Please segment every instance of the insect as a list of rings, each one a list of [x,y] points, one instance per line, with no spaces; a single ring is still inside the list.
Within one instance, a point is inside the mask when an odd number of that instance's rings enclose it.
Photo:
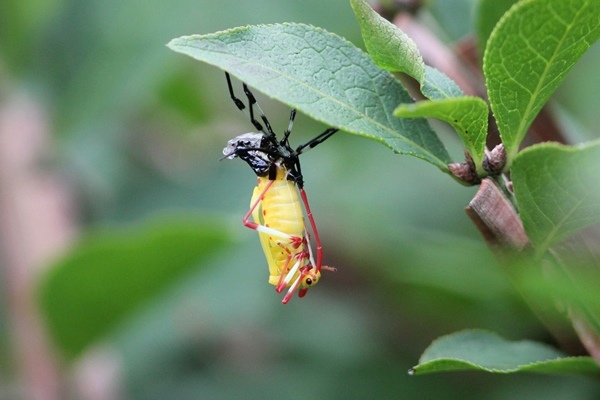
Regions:
[[[337,132],[338,128],[329,128],[308,142],[293,149],[288,142],[296,114],[296,109],[291,110],[288,128],[284,131],[282,139],[278,140],[267,118],[247,85],[243,82],[243,89],[248,101],[248,110],[251,122],[258,132],[245,133],[229,140],[223,151],[223,158],[232,159],[238,157],[248,163],[259,179],[253,193],[248,213],[243,217],[243,225],[258,232],[262,248],[265,254],[270,272],[269,283],[274,285],[279,294],[287,287],[289,288],[282,301],[285,305],[297,290],[300,298],[304,296],[309,288],[319,281],[322,269],[334,271],[336,269],[322,265],[322,246],[304,187],[304,183],[299,160],[299,155],[321,143]],[[235,95],[230,76],[226,72],[226,78],[230,96],[238,109],[242,111],[246,109],[246,104]],[[314,256],[300,200],[303,204],[316,244],[316,261]],[[255,118],[255,108],[257,109],[262,123]]]

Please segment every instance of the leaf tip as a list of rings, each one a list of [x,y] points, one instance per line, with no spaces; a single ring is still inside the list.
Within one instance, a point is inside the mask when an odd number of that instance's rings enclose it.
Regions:
[[[177,37],[179,38],[174,38],[169,41],[166,45],[166,47],[172,50],[176,51],[176,48],[180,45],[181,39],[184,37]]]

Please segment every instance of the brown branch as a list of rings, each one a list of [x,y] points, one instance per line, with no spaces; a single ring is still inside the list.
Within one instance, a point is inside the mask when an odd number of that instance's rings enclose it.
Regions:
[[[525,232],[521,220],[510,202],[494,182],[491,179],[487,178],[482,181],[480,188],[477,193],[465,210],[490,247],[496,250],[506,249],[507,247],[517,251],[521,251],[529,245],[529,240]]]

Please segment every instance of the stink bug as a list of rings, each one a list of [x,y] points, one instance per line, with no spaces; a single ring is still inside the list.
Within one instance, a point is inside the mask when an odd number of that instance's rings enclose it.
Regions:
[[[336,269],[322,265],[322,247],[314,219],[308,202],[298,156],[304,151],[314,147],[332,136],[339,129],[330,128],[308,142],[293,149],[288,142],[296,114],[295,108],[290,111],[289,125],[279,141],[267,118],[247,85],[243,82],[243,89],[248,101],[248,110],[251,122],[258,132],[245,133],[229,140],[223,151],[223,158],[232,159],[238,157],[247,162],[258,177],[258,184],[254,190],[249,210],[242,220],[245,226],[258,232],[270,272],[269,283],[274,285],[279,294],[287,287],[289,288],[282,301],[285,305],[297,290],[300,298],[305,295],[309,287],[317,283],[323,269],[335,271]],[[244,102],[235,96],[230,76],[226,72],[226,78],[230,96],[238,109],[242,111],[246,109]],[[311,247],[310,236],[306,227],[300,199],[304,207],[316,244],[316,262]],[[255,106],[258,111],[262,123],[255,118]]]

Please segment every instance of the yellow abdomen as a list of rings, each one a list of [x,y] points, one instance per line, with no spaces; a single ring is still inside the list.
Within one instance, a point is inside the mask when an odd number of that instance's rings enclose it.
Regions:
[[[274,181],[253,213],[253,218],[255,222],[290,236],[302,238],[305,231],[304,219],[301,206],[295,184],[291,181],[281,178],[278,173],[278,179]],[[295,263],[295,259],[290,260],[294,255],[305,250],[305,243],[301,244],[300,247],[294,248],[291,238],[265,233],[259,231],[260,241],[267,260],[270,273],[269,284],[278,285],[281,275],[288,272],[283,269],[289,268]],[[257,186],[254,190],[251,205],[256,201],[270,181],[265,177],[259,177]]]

